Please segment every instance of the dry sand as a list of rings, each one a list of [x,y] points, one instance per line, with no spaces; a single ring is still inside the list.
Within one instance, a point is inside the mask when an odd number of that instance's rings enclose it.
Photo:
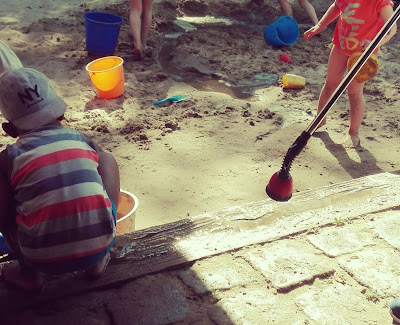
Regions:
[[[0,3],[0,38],[14,50],[25,66],[37,69],[48,76],[68,106],[65,125],[89,134],[105,150],[113,153],[119,163],[122,188],[135,194],[140,201],[136,216],[136,228],[139,229],[266,198],[265,187],[273,173],[279,169],[288,148],[314,118],[319,94],[325,75],[334,23],[319,36],[306,43],[301,34],[310,26],[307,17],[295,1],[293,5],[294,15],[300,26],[300,37],[294,45],[280,48],[270,46],[263,40],[263,29],[281,15],[278,4],[260,0],[246,1],[224,1],[188,0],[156,1],[146,55],[143,61],[133,61],[132,39],[128,22],[129,1],[99,1],[82,8],[83,1],[74,0],[64,1],[15,0]],[[364,87],[367,110],[360,134],[362,149],[346,149],[340,144],[347,132],[349,121],[347,94],[342,96],[328,114],[328,124],[310,139],[305,149],[293,163],[292,172],[295,191],[301,191],[376,173],[400,170],[399,131],[400,43],[398,34],[379,53],[381,68],[378,75]],[[85,48],[84,12],[91,10],[109,12],[122,16],[124,20],[115,54],[124,58],[125,92],[119,99],[105,100],[98,97],[85,70],[85,65],[92,60]],[[306,86],[299,90],[282,90],[281,79],[288,72],[306,77]],[[207,20],[191,22],[196,29],[185,31],[174,22],[178,17],[222,17],[229,20]],[[170,95],[191,95],[190,99],[157,107],[152,103]],[[273,81],[247,87],[260,72]],[[319,18],[330,4],[320,0],[313,2]],[[1,132],[0,149],[14,141]],[[165,34],[184,32],[178,39],[165,38]],[[286,52],[292,63],[280,62],[279,57]]]

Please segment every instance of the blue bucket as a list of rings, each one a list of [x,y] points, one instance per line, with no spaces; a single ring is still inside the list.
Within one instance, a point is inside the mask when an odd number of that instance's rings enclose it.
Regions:
[[[119,35],[120,27],[123,21],[123,19],[119,16],[112,14],[100,12],[90,12],[84,14],[85,21],[86,43],[86,48],[88,52],[95,54],[108,56],[114,54],[115,49],[117,44]]]
[[[264,37],[265,41],[274,46],[287,46],[292,45],[298,40],[299,34],[299,27],[296,21],[292,17],[288,16],[282,16],[273,23],[267,26],[264,30]]]

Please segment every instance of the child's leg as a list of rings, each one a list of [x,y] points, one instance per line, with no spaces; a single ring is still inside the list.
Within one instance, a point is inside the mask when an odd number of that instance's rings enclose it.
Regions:
[[[298,0],[299,5],[304,9],[314,25],[317,25],[318,23],[318,19],[314,8],[312,4],[307,0]]]
[[[338,86],[342,80],[347,69],[347,62],[348,56],[334,46],[333,45],[328,62],[327,75],[325,83],[322,89],[320,94],[317,112],[319,113],[331,96]],[[326,117],[320,123],[319,127],[323,126],[326,122]]]
[[[16,259],[10,263],[3,266],[1,270],[1,275],[4,280],[13,285],[21,289],[28,291],[40,291],[43,283],[42,279],[41,274],[32,268],[26,265],[24,258],[19,246],[17,239],[17,226],[15,222],[15,217],[9,219],[7,223],[3,226],[1,230],[2,234],[6,240],[12,251]]]
[[[14,286],[26,291],[30,291],[37,292],[41,290],[43,284],[43,280],[40,273],[29,267],[27,267],[19,262],[18,260],[15,260],[10,263],[2,267],[1,271],[2,271],[1,275],[3,279]]]
[[[363,119],[365,112],[365,100],[363,94],[363,90],[365,82],[360,83],[354,79],[350,84],[348,88],[348,93],[350,105],[350,122],[349,135],[352,137],[357,136],[359,132],[359,128]]]
[[[284,15],[292,17],[293,16],[292,9],[290,5],[287,0],[278,0],[279,3],[281,7],[281,9]]]
[[[108,264],[110,260],[110,253],[107,253],[102,260],[93,266],[85,270],[85,273],[89,278],[94,280],[99,278],[105,269]]]
[[[153,0],[144,0],[142,1],[143,9],[142,17],[141,36],[142,46],[143,46],[142,50],[144,51],[146,46],[147,40],[148,35],[150,30],[152,18],[152,10]]]
[[[138,59],[142,59],[143,53],[142,54],[143,48],[141,36],[141,28],[142,20],[141,22],[142,8],[142,0],[130,0],[130,7],[129,22],[133,38],[134,48],[134,58],[140,60]]]

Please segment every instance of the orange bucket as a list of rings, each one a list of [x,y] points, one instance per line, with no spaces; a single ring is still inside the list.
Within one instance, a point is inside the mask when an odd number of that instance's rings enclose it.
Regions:
[[[379,61],[378,56],[374,53],[372,53],[356,75],[354,79],[361,83],[372,79],[377,75],[379,67]],[[362,52],[354,52],[348,59],[347,66],[348,70],[350,70],[359,58],[361,56]]]
[[[115,98],[121,96],[124,92],[124,81],[123,58],[116,56],[109,56],[107,57],[99,58],[87,64],[86,69],[93,84],[99,96],[104,99],[108,99]]]
[[[135,229],[135,222],[136,212],[139,202],[136,196],[128,191],[120,190],[119,201],[117,211],[117,220],[116,231],[117,235],[121,235],[127,233],[133,232]]]

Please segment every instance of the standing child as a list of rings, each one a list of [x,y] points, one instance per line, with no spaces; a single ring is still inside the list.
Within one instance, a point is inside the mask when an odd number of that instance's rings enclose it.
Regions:
[[[80,132],[60,126],[67,106],[56,93],[45,76],[36,70],[25,68],[6,71],[0,78],[0,110],[3,116],[8,122],[2,124],[3,130],[9,135],[18,139],[15,144],[8,145],[0,154],[0,231],[4,236],[17,259],[2,268],[2,276],[5,281],[23,289],[31,291],[40,291],[42,284],[41,273],[63,273],[83,270],[91,277],[98,277],[107,265],[116,233],[116,204],[118,204],[120,185],[118,166],[112,155],[104,152]]]
[[[298,0],[299,5],[304,9],[314,25],[318,24],[318,19],[314,8],[312,4],[307,0]],[[278,0],[279,3],[281,7],[282,12],[287,16],[289,16],[293,17],[293,14],[292,9],[288,1],[289,0]]]
[[[152,18],[152,10],[153,0],[130,0],[130,11],[129,20],[133,38],[134,48],[134,60],[140,60],[144,58],[144,53],[146,45],[147,39],[150,29]]]
[[[334,20],[338,18],[333,38],[333,44],[328,62],[327,75],[325,83],[320,94],[318,106],[318,112],[322,109],[330,97],[342,80],[347,70],[347,61],[349,56],[358,51],[363,51],[374,38],[384,24],[389,20],[393,13],[393,3],[389,0],[336,0],[328,9],[324,15],[318,23],[304,33],[305,38],[308,42],[310,38],[319,33]],[[348,132],[351,146],[356,147],[360,146],[359,130],[365,111],[365,101],[363,95],[364,82],[360,82],[353,80],[348,87],[348,93],[350,105],[350,127]],[[389,41],[395,34],[397,30],[397,26],[395,24],[378,45],[381,46]],[[322,126],[327,122],[324,118],[318,126]],[[379,46],[374,52],[378,52]]]

